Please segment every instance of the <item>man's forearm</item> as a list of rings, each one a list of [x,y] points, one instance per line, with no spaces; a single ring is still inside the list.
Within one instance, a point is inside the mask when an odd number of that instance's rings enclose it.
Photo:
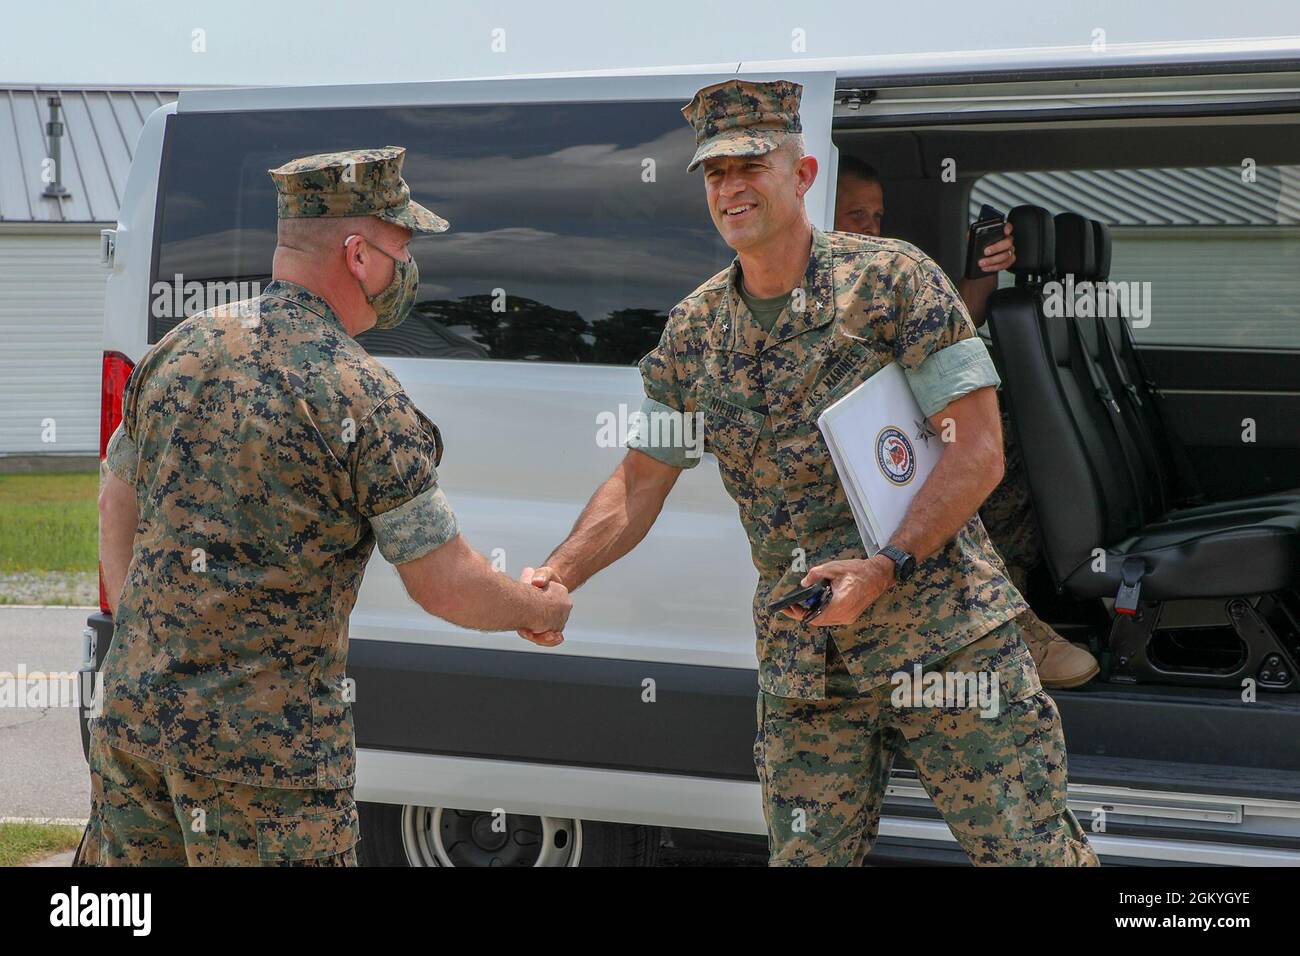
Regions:
[[[984,421],[980,434],[964,434],[960,432],[974,431],[972,422],[959,423],[959,439],[947,447],[924,484],[918,491],[890,542],[910,553],[919,561],[938,551],[968,522],[1002,478],[1004,466],[999,422],[995,417],[991,423]],[[944,413],[940,411],[935,426],[941,430]]]
[[[523,627],[544,628],[545,604],[538,589],[524,586],[508,575],[495,570],[483,556],[466,545],[464,558],[456,565],[456,571],[446,585],[447,594],[455,595],[455,602],[448,604],[442,617],[460,626],[485,631],[508,631]]]
[[[997,274],[976,279],[961,278],[958,283],[958,291],[974,323],[977,327],[983,324],[989,298],[997,286]]]
[[[643,539],[658,517],[667,494],[679,473],[679,469],[658,465],[630,460],[638,452],[631,452],[608,480],[598,488],[579,517],[568,537],[547,559],[546,565],[552,568],[571,592],[598,572],[628,553]]]
[[[546,630],[554,625],[548,619],[548,604],[543,592],[523,585],[497,570],[461,536],[457,537],[424,556],[397,566],[407,591],[415,601],[429,613],[463,627],[486,631],[505,631],[523,628]]]
[[[133,549],[134,534],[138,523],[138,511],[134,488],[104,468],[99,499],[99,559],[101,564],[105,593],[110,613],[115,612],[118,599],[124,584]]]

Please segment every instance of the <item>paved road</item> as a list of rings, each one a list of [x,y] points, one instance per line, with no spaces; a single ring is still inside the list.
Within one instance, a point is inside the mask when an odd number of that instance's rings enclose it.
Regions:
[[[0,706],[0,817],[85,818],[89,815],[89,781],[82,753],[76,708],[54,707],[35,709]],[[0,672],[16,673],[22,665],[28,671],[77,671],[82,655],[82,631],[91,608],[26,608],[0,607]]]

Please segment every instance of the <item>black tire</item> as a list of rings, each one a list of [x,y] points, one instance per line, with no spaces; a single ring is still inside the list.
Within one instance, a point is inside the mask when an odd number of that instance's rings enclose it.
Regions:
[[[658,862],[661,836],[659,827],[582,821],[583,850],[579,863],[579,867],[654,867]]]
[[[658,863],[661,833],[658,827],[582,821],[582,851],[578,866],[589,867],[623,867],[654,866]],[[358,850],[359,863],[364,866],[411,866],[402,839],[403,807],[399,805],[359,802],[358,806],[361,834]]]
[[[358,859],[361,866],[380,867],[388,866],[405,867],[410,865],[401,841],[401,807],[397,805],[374,803],[358,802],[360,829],[360,842],[358,848]]]

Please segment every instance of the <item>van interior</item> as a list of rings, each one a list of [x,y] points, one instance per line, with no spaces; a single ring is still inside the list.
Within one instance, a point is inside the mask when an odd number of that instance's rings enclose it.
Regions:
[[[982,333],[990,342],[1043,540],[1043,562],[1030,574],[1027,597],[1038,614],[1069,639],[1086,643],[1103,664],[1100,678],[1074,691],[1052,691],[1065,716],[1072,752],[1119,760],[1161,754],[1174,761],[1300,772],[1294,743],[1300,709],[1300,355],[1300,126],[1295,115],[1268,115],[974,123],[892,128],[837,121],[835,145],[878,170],[885,196],[884,235],[914,242],[957,278],[964,268],[966,229],[984,201],[1011,215],[1018,261],[990,300]],[[1112,301],[1110,322],[1081,308],[1062,315],[1062,298],[1092,282],[1147,286],[1149,313],[1140,323]],[[1109,721],[1109,705],[1122,700],[1144,709]],[[1248,733],[1233,740],[1244,702],[1252,703]],[[1259,747],[1257,758],[1240,753],[1243,738]],[[1140,751],[1124,741],[1141,736]]]

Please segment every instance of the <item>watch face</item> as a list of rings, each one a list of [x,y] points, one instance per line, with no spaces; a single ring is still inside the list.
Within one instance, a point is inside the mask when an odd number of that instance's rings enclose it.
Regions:
[[[895,563],[895,571],[897,579],[901,581],[906,580],[911,574],[915,566],[915,560],[911,555],[891,545],[882,550]]]

